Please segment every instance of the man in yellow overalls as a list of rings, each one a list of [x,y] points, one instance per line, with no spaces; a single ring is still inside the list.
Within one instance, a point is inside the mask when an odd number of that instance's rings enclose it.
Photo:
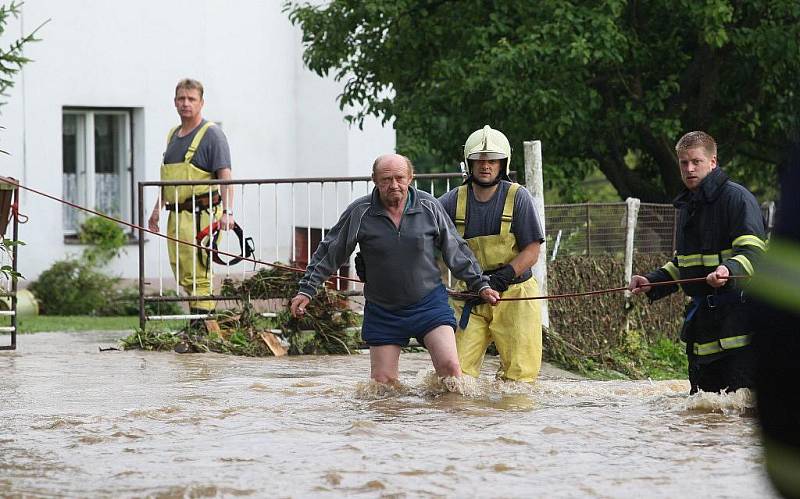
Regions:
[[[464,147],[464,158],[469,168],[469,176],[463,185],[445,194],[440,200],[460,233],[466,240],[490,280],[490,285],[501,294],[501,298],[532,297],[538,295],[538,287],[530,269],[538,258],[540,245],[544,240],[532,197],[528,191],[509,179],[508,174],[511,152],[509,141],[503,133],[487,125],[470,135]],[[528,382],[536,381],[541,365],[542,339],[540,304],[536,299],[515,301],[500,301],[497,305],[475,304],[453,301],[453,306],[460,321],[456,336],[460,364],[464,373],[478,377],[488,344],[494,340],[502,364],[496,376],[501,379]]]
[[[182,124],[169,131],[167,138],[167,146],[161,168],[161,181],[231,179],[230,152],[226,137],[220,128],[202,117],[204,88],[198,80],[182,79],[176,86],[174,102]],[[195,244],[197,233],[210,224],[212,217],[220,222],[221,230],[230,230],[234,224],[232,208],[233,192],[229,185],[221,189],[208,185],[164,186],[149,220],[149,230],[159,232],[159,213],[165,206],[169,212],[166,235]],[[167,245],[171,265],[176,278],[185,291],[192,296],[207,296],[213,294],[210,268],[212,260],[196,248],[169,240]],[[190,306],[192,314],[206,314],[214,310],[216,304],[210,300],[192,302]]]

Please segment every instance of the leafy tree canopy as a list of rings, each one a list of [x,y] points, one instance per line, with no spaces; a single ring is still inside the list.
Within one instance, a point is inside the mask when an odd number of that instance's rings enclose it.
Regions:
[[[543,0],[334,0],[322,5],[287,3],[290,19],[303,29],[305,65],[322,76],[331,73],[344,83],[339,105],[353,112],[348,119],[359,124],[369,115],[395,121],[400,149],[414,157],[429,156],[453,166],[460,159],[460,147],[470,132],[487,123],[505,132],[517,149],[512,163],[519,169],[522,163],[521,140],[542,139],[547,181],[565,193],[596,167],[600,169],[622,197],[634,196],[646,201],[668,201],[682,188],[674,152],[674,144],[685,131],[704,130],[718,138],[720,162],[728,172],[764,196],[774,181],[774,169],[800,110],[800,3],[796,0],[657,0],[641,2],[635,0],[581,1]]]

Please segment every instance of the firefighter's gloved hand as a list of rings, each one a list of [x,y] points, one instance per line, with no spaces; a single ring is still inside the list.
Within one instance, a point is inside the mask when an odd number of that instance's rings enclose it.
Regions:
[[[360,252],[358,252],[354,259],[356,272],[358,277],[362,282],[366,282],[366,273],[365,264]]]
[[[516,277],[516,273],[514,269],[510,264],[507,264],[488,275],[489,279],[489,285],[495,290],[499,292],[506,291]]]

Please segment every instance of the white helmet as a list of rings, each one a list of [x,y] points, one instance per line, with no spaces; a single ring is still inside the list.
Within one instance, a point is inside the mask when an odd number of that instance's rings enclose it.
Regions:
[[[480,160],[505,159],[505,169],[500,172],[498,176],[490,185],[498,183],[501,178],[505,180],[510,180],[508,175],[511,155],[511,149],[509,141],[503,133],[498,130],[492,129],[489,125],[485,125],[482,129],[477,130],[470,135],[467,140],[464,147],[464,158],[469,168],[470,174],[471,175],[472,168],[469,160]],[[470,176],[470,180],[475,180]]]

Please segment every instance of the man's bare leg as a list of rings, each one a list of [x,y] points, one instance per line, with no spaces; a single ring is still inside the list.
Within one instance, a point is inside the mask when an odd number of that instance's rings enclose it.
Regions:
[[[399,378],[399,358],[401,351],[401,347],[397,345],[384,345],[380,346],[370,346],[371,379],[379,383],[396,383]]]
[[[442,377],[461,377],[461,371],[457,353],[454,332],[453,328],[448,325],[441,325],[432,330],[424,336],[424,343],[430,354],[435,369],[438,375]]]

